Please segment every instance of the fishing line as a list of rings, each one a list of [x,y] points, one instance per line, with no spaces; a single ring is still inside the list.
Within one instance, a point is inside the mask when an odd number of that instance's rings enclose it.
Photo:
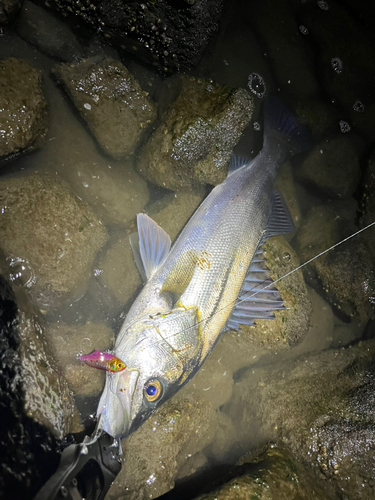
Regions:
[[[260,290],[256,291],[253,294],[250,290],[251,295],[245,295],[244,298],[233,301],[228,304],[224,306],[208,317],[203,319],[192,326],[178,332],[173,335],[177,335],[184,332],[196,327],[208,321],[217,314],[222,311],[229,307],[233,307],[243,302],[252,298],[261,292],[281,281],[283,279],[291,275],[304,267],[318,258],[354,237],[371,227],[375,225],[375,221],[359,230],[337,243],[326,249],[307,261],[291,271],[276,280],[271,282]],[[255,286],[261,286],[266,282],[264,281]]]

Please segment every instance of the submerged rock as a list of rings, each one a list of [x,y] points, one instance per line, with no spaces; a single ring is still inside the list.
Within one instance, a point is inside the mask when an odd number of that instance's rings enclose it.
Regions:
[[[22,0],[0,0],[0,26],[5,25],[11,22],[17,14],[19,10],[22,3]]]
[[[29,293],[33,301],[42,308],[54,308],[69,297],[76,298],[85,290],[86,280],[90,275],[92,265],[97,252],[107,240],[107,233],[90,208],[73,195],[56,176],[35,174],[30,176],[9,178],[0,181],[1,202],[0,227],[1,247],[6,255],[12,279],[23,286]]]
[[[254,429],[257,429],[257,440],[272,440],[286,447],[301,461],[332,480],[323,483],[331,499],[339,492],[354,500],[373,498],[374,450],[374,366],[375,342],[372,340],[337,350],[330,350],[277,363],[264,367],[248,370],[234,388],[234,396],[226,409],[236,425],[242,429],[240,445],[244,448],[248,442],[254,442]]]
[[[42,143],[47,133],[48,124],[47,103],[43,94],[41,73],[24,61],[14,58],[10,58],[0,61],[0,161],[17,155],[23,152],[30,152],[39,147]]]
[[[315,147],[309,154],[300,167],[296,171],[297,179],[308,186],[323,195],[333,198],[344,198],[352,196],[358,185],[361,174],[357,154],[353,145],[348,137],[340,136],[334,136],[319,143]]]
[[[16,24],[18,33],[21,37],[31,44],[35,46],[40,50],[50,56],[66,62],[75,60],[83,56],[83,50],[79,43],[69,28],[61,21],[40,7],[29,1],[24,1]]]
[[[211,404],[201,398],[185,398],[175,397],[159,408],[139,429],[122,443],[126,464],[112,486],[107,495],[108,500],[117,500],[123,499],[125,494],[129,500],[143,498],[155,498],[173,488],[175,479],[180,468],[184,467],[186,460],[200,451],[213,440],[217,429],[217,418]],[[201,454],[199,461],[204,466]]]
[[[304,272],[306,279],[314,288],[322,293],[335,309],[339,311],[349,318],[356,317],[362,320],[368,319],[373,313],[372,303],[375,292],[373,275],[375,271],[372,256],[367,244],[366,235],[351,240],[323,255],[306,266]],[[338,202],[315,207],[310,211],[297,235],[296,241],[298,254],[303,262],[307,261],[359,229],[353,223],[357,204],[349,199],[347,202]]]
[[[57,323],[49,326],[46,330],[46,335],[53,351],[54,356],[57,361],[70,389],[75,395],[86,396],[99,395],[100,392],[104,385],[105,375],[104,371],[93,369],[77,359],[77,354],[87,354],[95,350],[104,351],[113,348],[114,340],[113,332],[103,325],[99,324],[88,323],[80,326],[75,325],[71,326],[64,324]]]
[[[156,118],[156,110],[154,104],[147,98],[148,94],[140,88],[138,83],[121,62],[110,58],[100,59],[94,57],[74,65],[62,64],[56,67],[53,71],[58,80],[63,86],[103,151],[114,158],[119,159],[132,153],[148,126]]]
[[[173,94],[178,88],[178,97],[161,118],[161,123],[141,151],[137,167],[142,175],[155,184],[173,190],[192,187],[196,185],[205,184],[217,185],[225,179],[228,165],[232,152],[244,129],[251,119],[253,111],[253,99],[245,89],[231,89],[209,80],[182,77],[171,82]]]
[[[311,306],[303,276],[302,271],[296,271],[278,282],[277,287],[284,302],[285,310],[275,311],[275,319],[265,320],[255,320],[256,326],[240,326],[241,333],[245,335],[253,345],[272,350],[280,350],[288,348],[300,342],[308,331],[311,314]],[[263,246],[267,266],[270,270],[270,276],[275,280],[284,276],[298,267],[299,263],[297,256],[283,236],[277,236],[267,241]]]
[[[274,447],[270,447],[255,459],[245,457],[240,460],[240,464],[230,472],[237,476],[211,493],[199,496],[196,500],[236,500],[240,499],[253,500],[310,500],[314,499],[323,500],[333,500],[324,489],[322,485],[317,484],[314,478],[310,476],[296,458],[285,450]]]

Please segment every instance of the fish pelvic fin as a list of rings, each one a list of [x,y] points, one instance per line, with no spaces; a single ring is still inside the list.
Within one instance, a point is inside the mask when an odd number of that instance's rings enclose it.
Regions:
[[[306,126],[299,124],[294,113],[287,108],[277,97],[271,96],[266,100],[264,107],[264,141],[262,153],[268,155],[275,160],[281,165],[291,157],[299,153],[312,149],[313,145],[313,141],[310,129]]]

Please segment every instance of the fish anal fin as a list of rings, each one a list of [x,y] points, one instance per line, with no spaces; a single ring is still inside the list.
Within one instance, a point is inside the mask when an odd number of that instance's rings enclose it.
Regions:
[[[274,310],[280,310],[285,309],[280,293],[274,285],[269,273],[263,253],[263,251],[259,246],[253,257],[244,281],[236,304],[227,322],[226,327],[232,329],[238,330],[240,325],[244,325],[253,326],[256,319],[274,319]]]

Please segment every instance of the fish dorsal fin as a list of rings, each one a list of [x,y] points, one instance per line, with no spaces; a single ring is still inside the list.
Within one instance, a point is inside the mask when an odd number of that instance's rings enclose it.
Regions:
[[[269,218],[267,223],[267,227],[261,242],[262,245],[268,238],[279,235],[294,231],[295,227],[293,221],[286,204],[282,196],[279,192],[275,191],[273,195],[272,202],[272,206]]]
[[[230,160],[230,162],[228,168],[228,176],[239,169],[248,164],[250,160],[247,158],[243,156],[239,156],[233,155]]]
[[[285,309],[283,301],[277,288],[273,285],[273,281],[270,277],[261,246],[259,245],[251,262],[238,298],[239,302],[235,306],[227,322],[226,328],[238,330],[240,325],[254,325],[254,319],[273,319],[275,310]]]
[[[145,214],[137,214],[137,223],[139,242],[139,252],[137,249],[137,245],[130,239],[137,265],[141,268],[141,274],[145,275],[148,280],[151,277],[164,261],[168,255],[171,245],[171,240],[168,234],[155,222],[151,218]],[[137,255],[141,256],[139,261],[137,263]],[[143,266],[139,266],[141,262]]]

